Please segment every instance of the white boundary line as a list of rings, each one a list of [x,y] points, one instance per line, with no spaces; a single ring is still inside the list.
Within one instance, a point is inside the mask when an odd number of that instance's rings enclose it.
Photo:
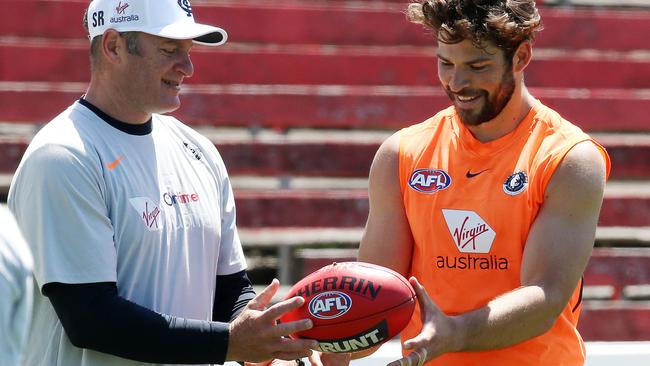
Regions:
[[[650,341],[645,342],[586,342],[587,358],[585,366],[646,366],[650,365]],[[351,366],[381,366],[386,364],[401,357],[401,347],[399,341],[394,340],[386,343],[376,352],[372,355],[363,359],[351,361]],[[236,363],[228,362],[224,366],[239,366]],[[306,365],[311,365],[308,361]]]

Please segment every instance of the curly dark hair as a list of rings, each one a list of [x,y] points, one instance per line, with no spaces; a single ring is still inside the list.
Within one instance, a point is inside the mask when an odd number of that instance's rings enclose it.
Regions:
[[[532,41],[536,33],[543,29],[541,19],[534,0],[418,0],[420,1],[409,4],[406,13],[410,21],[423,25],[432,30],[439,41],[452,44],[460,42],[466,39],[472,40],[473,44],[480,48],[485,48],[485,42],[490,42],[503,50],[507,56],[511,56],[522,41]]]

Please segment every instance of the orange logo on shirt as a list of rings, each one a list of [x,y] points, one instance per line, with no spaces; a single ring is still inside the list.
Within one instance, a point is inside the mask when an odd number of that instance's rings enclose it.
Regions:
[[[110,172],[111,171],[114,170],[120,163],[123,159],[124,158],[123,156],[119,156],[117,159],[112,162],[106,163],[106,166]]]

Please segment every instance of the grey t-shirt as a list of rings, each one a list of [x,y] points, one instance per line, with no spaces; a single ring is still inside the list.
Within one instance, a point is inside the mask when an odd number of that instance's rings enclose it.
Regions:
[[[171,116],[153,115],[150,133],[131,134],[114,127],[77,101],[42,129],[31,142],[14,177],[9,197],[9,204],[35,256],[35,277],[39,288],[50,282],[75,283],[116,282],[120,296],[160,313],[201,320],[211,320],[216,276],[242,271],[246,266],[235,223],[235,208],[232,190],[222,159],[211,142]],[[67,338],[49,301],[36,290],[34,320],[27,347],[27,361],[30,366],[77,366],[142,365],[122,358],[74,347]]]

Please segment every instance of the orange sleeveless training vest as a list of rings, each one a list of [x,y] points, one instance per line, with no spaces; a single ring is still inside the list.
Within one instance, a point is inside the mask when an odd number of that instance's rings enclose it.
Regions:
[[[416,276],[445,314],[453,315],[480,308],[499,295],[519,287],[522,255],[529,230],[543,202],[545,189],[553,173],[567,152],[578,143],[592,138],[538,101],[523,121],[509,134],[489,143],[480,143],[460,122],[454,108],[450,107],[424,122],[401,130],[399,170],[403,202],[414,239],[414,244],[410,275]],[[510,347],[492,351],[448,353],[425,365],[482,366],[510,365],[525,366],[575,366],[584,364],[585,354],[584,344],[576,328],[581,306],[581,282],[551,330],[540,336]],[[414,337],[421,328],[419,307],[402,335],[402,341]],[[610,164],[606,151],[601,147],[609,172]]]

